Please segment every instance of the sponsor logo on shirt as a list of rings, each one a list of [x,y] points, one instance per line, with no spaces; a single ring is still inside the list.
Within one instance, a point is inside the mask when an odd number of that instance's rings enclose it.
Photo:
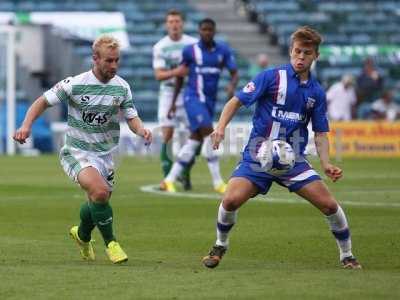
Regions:
[[[85,95],[83,96],[82,96],[80,100],[82,101],[80,102],[87,103],[90,99],[90,97],[86,95]]]
[[[255,91],[256,88],[254,82],[250,82],[243,88],[243,92],[246,93],[253,93],[251,92]]]
[[[112,105],[115,106],[119,106],[120,104],[120,97],[116,96],[114,96],[113,99]]]
[[[97,112],[83,111],[82,114],[82,119],[86,124],[91,125],[102,125],[108,122],[109,121],[111,116],[110,115],[108,112],[100,112],[102,113]]]
[[[51,89],[51,91],[54,91],[52,92],[56,93],[60,90],[62,90],[62,86],[61,83],[58,83],[54,85]]]
[[[214,67],[196,67],[195,69],[196,73],[201,74],[218,74],[222,71],[218,68]]]
[[[309,109],[313,108],[315,104],[316,100],[314,98],[308,97],[306,101],[306,108]]]
[[[306,116],[302,114],[294,112],[291,112],[280,109],[277,107],[273,107],[271,114],[274,118],[285,121],[290,121],[303,122],[306,120]]]

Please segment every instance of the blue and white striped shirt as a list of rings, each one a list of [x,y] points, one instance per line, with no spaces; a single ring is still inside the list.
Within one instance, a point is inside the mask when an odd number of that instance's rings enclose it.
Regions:
[[[189,69],[188,82],[185,91],[185,99],[198,98],[201,102],[205,102],[214,105],[217,97],[218,84],[221,72],[224,67],[231,71],[236,70],[237,68],[235,60],[231,50],[226,44],[219,42],[215,42],[212,48],[208,49],[204,43],[200,40],[199,42],[192,45],[186,46],[183,50],[182,64],[186,65]]]
[[[265,70],[260,73],[241,90],[235,94],[244,106],[248,107],[256,102],[256,107],[253,119],[253,127],[250,138],[243,155],[244,160],[254,161],[254,154],[252,149],[257,149],[261,140],[268,138],[273,139],[280,139],[285,141],[292,145],[297,157],[304,155],[304,151],[308,141],[308,134],[307,125],[311,119],[313,132],[328,132],[329,128],[327,116],[327,108],[325,92],[315,77],[311,75],[306,83],[302,83],[290,63],[279,67]]]

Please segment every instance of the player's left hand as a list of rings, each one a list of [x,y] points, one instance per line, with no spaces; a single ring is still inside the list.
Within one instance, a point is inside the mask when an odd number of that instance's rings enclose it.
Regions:
[[[142,128],[141,132],[138,132],[139,135],[142,136],[145,141],[146,146],[147,145],[150,145],[152,141],[152,134],[151,130],[150,130],[146,128]]]
[[[335,182],[343,176],[343,172],[341,168],[338,167],[329,163],[325,165],[324,164],[323,168],[326,175],[334,182]]]

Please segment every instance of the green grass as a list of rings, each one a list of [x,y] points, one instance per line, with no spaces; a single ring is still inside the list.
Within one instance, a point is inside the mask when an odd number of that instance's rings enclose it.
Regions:
[[[290,194],[276,185],[263,201],[250,201],[240,210],[238,223],[231,235],[231,248],[218,268],[213,270],[206,269],[199,263],[215,240],[215,221],[218,199],[168,197],[141,192],[140,186],[159,183],[160,174],[157,160],[146,158],[126,158],[118,171],[116,187],[112,199],[117,237],[129,256],[128,264],[114,267],[106,258],[100,235],[95,231],[97,260],[92,263],[81,261],[76,247],[68,236],[68,229],[78,222],[78,208],[85,197],[82,191],[64,175],[56,156],[43,156],[34,158],[12,157],[0,157],[0,299],[400,299],[400,186],[400,159],[345,160],[341,165],[345,171],[344,180],[329,186],[347,212],[353,236],[353,249],[365,269],[358,271],[343,270],[339,267],[336,245],[321,214],[294,194]],[[204,162],[200,161],[193,171],[195,192],[211,192],[209,176]],[[223,159],[222,164],[224,176],[228,177],[236,162],[232,159]],[[268,198],[276,200],[294,200],[295,203],[268,202]]]

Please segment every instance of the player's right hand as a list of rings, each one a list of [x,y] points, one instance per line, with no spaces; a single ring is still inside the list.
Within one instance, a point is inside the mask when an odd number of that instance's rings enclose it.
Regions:
[[[224,138],[224,130],[222,130],[218,128],[217,128],[211,133],[210,138],[211,136],[212,146],[214,150],[216,150],[218,149],[221,142]]]
[[[23,144],[25,143],[27,138],[29,137],[31,133],[31,129],[27,127],[22,126],[17,130],[13,136],[13,139],[21,144]]]
[[[150,129],[144,128],[143,129],[142,136],[145,141],[145,145],[148,146],[151,144],[153,139],[152,132]]]

